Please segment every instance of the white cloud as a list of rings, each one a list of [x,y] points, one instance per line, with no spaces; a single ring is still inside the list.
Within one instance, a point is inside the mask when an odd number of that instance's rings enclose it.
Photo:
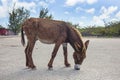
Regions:
[[[96,3],[98,0],[66,0],[65,4],[67,5],[65,6],[73,6],[79,3],[83,3],[92,4]]]
[[[49,5],[50,4],[54,3],[56,1],[54,0],[45,0],[43,1],[39,1],[40,6],[45,7],[43,8],[47,8]]]
[[[104,26],[104,24],[103,19],[102,19],[98,16],[94,16],[93,19],[92,23],[96,25]]]
[[[78,3],[83,3],[85,1],[83,0],[67,0],[65,4],[68,6],[73,6],[77,4]]]
[[[86,9],[80,8],[82,7],[78,7],[75,9],[77,13],[81,11],[83,11],[87,13],[94,14],[95,10],[95,8]]]
[[[107,8],[103,6],[102,8],[101,6],[101,11],[100,9],[101,15],[97,16],[95,16],[93,17],[93,21],[91,22],[95,22],[96,25],[100,25],[103,26],[104,24],[103,20],[109,20],[110,21],[112,13],[113,15],[116,10],[117,12],[118,7],[116,6],[111,6]],[[117,14],[116,13],[116,15],[117,15]]]
[[[100,11],[101,11],[101,13],[106,15],[106,16],[111,14],[115,12],[118,8],[117,6],[110,6],[108,9],[103,6]]]
[[[35,8],[36,4],[33,2],[28,2],[30,3],[26,2],[17,2],[15,6],[17,7],[15,8],[22,7],[23,7],[29,10],[33,10],[31,9]]]
[[[64,14],[68,15],[70,13],[67,11],[65,11]]]
[[[8,14],[8,10],[6,8],[8,7],[4,6],[0,6],[0,12],[1,10],[0,14],[0,18],[3,18],[7,16]]]
[[[96,9],[92,8],[85,11],[88,13],[94,14],[93,13],[96,11],[94,10]]]
[[[84,11],[84,9],[80,7],[77,7],[75,10],[77,13],[81,11]]]
[[[115,16],[115,17],[120,18],[120,10]]]
[[[87,19],[87,17],[86,16],[82,16],[79,18],[83,19]]]
[[[87,0],[85,1],[89,4],[93,4],[97,2],[97,0]]]
[[[79,24],[79,26],[83,26],[84,24],[84,22],[80,21]]]
[[[54,3],[56,1],[54,0],[46,0],[46,2],[50,3]]]
[[[44,2],[45,1],[41,1],[39,2],[40,6],[41,6],[45,8],[47,8],[48,7],[48,3]]]
[[[26,9],[27,9],[33,13],[37,12],[35,11],[36,5],[34,2],[21,2],[17,0],[10,0],[12,1],[8,0],[1,0],[2,6],[1,4],[0,9],[1,13],[0,18],[3,18],[8,17],[8,13],[11,12],[14,5],[15,3],[15,8],[24,7]]]
[[[100,11],[101,11],[101,15],[99,16],[97,16],[101,19],[107,19],[111,17],[111,13],[112,14],[119,8],[116,6],[111,6],[107,8],[103,7],[102,7]]]
[[[0,14],[1,12],[0,17],[1,18],[3,18],[8,17],[8,13],[12,11],[12,10],[15,3],[15,8],[23,7],[31,12],[31,14],[37,14],[37,9],[36,11],[37,7],[40,8],[40,6],[47,8],[49,4],[51,4],[55,2],[55,0],[47,0],[43,1],[35,0],[30,2],[26,2],[25,0],[22,1],[18,0],[1,0],[2,5],[1,3],[0,8],[0,12],[1,10]],[[37,4],[38,4],[38,5],[37,6]]]
[[[8,5],[8,1],[6,0],[1,0],[2,5],[0,7],[0,11],[1,15],[0,13],[0,18],[4,18],[8,16],[8,9],[9,9]]]
[[[110,22],[116,22],[120,20],[116,18],[112,18]]]
[[[15,8],[21,7],[25,7],[27,9],[32,13],[30,14],[36,14],[36,4],[33,2],[21,2],[17,0],[1,0],[0,11],[0,21],[1,19],[0,24],[3,25],[5,28],[7,26],[8,22],[9,12],[11,12],[13,8],[13,7],[15,3]]]

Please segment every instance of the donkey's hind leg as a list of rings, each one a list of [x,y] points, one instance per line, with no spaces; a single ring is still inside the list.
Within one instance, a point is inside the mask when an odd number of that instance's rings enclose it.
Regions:
[[[25,49],[25,53],[26,59],[26,66],[29,67],[29,63],[28,56],[28,51],[29,43],[27,43],[27,45]]]
[[[68,61],[68,57],[67,59],[68,55],[67,50],[67,43],[63,43],[62,46],[63,44],[63,49],[64,59],[64,63],[66,67],[70,67],[70,65]]]
[[[35,41],[30,42],[32,41],[28,41],[28,42],[27,46],[25,50],[26,58],[26,65],[28,68],[32,68],[32,69],[36,68],[33,62],[32,56],[32,52],[35,44]]]

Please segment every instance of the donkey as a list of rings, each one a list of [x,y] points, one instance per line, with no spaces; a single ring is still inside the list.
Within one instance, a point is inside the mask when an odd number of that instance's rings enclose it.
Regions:
[[[26,61],[26,66],[29,68],[34,69],[37,67],[34,64],[32,57],[32,53],[36,40],[38,40],[42,42],[42,43],[51,44],[55,44],[55,46],[52,53],[51,58],[48,64],[48,69],[53,69],[53,66],[52,65],[55,57],[60,46],[61,45],[63,46],[64,56],[64,63],[66,67],[70,67],[70,65],[67,58],[68,53],[67,52],[67,43],[71,43],[69,44],[73,47],[74,51],[73,56],[75,64],[74,68],[77,70],[81,69],[80,68],[79,66],[81,65],[86,56],[86,52],[89,42],[89,40],[88,40],[84,43],[83,44],[82,37],[79,31],[67,23],[63,21],[59,21],[46,19],[36,18],[30,18],[28,19],[22,24],[21,33],[21,41],[23,46],[25,45],[24,32],[25,32],[27,39],[28,40],[27,45],[25,49]]]

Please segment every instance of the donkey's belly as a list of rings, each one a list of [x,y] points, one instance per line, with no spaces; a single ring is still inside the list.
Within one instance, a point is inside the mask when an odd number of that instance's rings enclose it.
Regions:
[[[40,26],[38,30],[37,36],[38,38],[42,43],[51,44],[55,43],[55,42],[60,35],[61,34],[58,28],[54,27],[56,28],[49,27],[48,29],[48,27]],[[37,31],[37,30],[36,29],[36,31]]]
[[[38,38],[40,42],[47,44],[51,44],[55,43],[54,40],[52,40],[42,39]]]

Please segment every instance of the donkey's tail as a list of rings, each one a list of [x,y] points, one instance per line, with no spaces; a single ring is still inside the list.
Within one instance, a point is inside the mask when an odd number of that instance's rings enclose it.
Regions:
[[[21,29],[21,42],[24,47],[25,45],[25,40],[24,36],[23,27]]]

